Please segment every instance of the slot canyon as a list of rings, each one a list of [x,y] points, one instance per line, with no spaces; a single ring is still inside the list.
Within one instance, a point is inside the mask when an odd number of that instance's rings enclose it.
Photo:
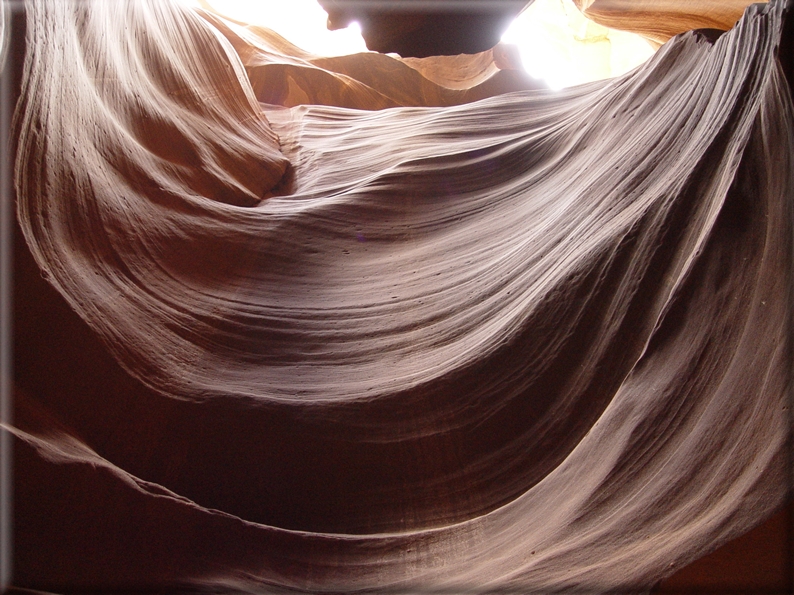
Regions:
[[[5,114],[4,276],[10,322],[5,349],[13,374],[2,426],[5,466],[11,473],[5,581],[20,593],[686,593],[791,592],[792,524],[791,312],[794,206],[794,20],[791,1],[576,0],[593,23],[642,35],[656,50],[647,61],[621,75],[554,90],[522,70],[515,48],[499,41],[505,28],[531,1],[498,2],[491,11],[410,10],[410,3],[322,0],[331,29],[358,22],[370,51],[333,57],[312,54],[265,27],[232,19],[204,0],[192,7],[177,0],[30,0],[3,3],[2,54]]]

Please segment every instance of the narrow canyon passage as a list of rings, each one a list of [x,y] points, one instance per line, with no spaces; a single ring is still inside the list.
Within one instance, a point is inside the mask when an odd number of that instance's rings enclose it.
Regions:
[[[759,524],[785,501],[790,477],[790,303],[794,140],[790,88],[777,52],[788,17],[783,2],[752,6],[728,33],[687,31],[668,40],[647,63],[622,76],[556,91],[513,69],[494,68],[494,51],[463,57],[401,59],[376,53],[326,59],[303,52],[272,33],[168,0],[37,0],[24,4],[25,43],[10,49],[20,84],[13,134],[17,226],[14,241],[14,424],[15,486],[14,585],[50,591],[159,589],[336,592],[427,589],[646,590],[681,566]],[[452,87],[442,70],[453,66],[470,74]]]

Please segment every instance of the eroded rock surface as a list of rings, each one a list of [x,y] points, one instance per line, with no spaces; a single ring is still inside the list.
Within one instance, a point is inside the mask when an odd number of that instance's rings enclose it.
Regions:
[[[317,59],[280,44],[277,38],[165,0],[42,0],[28,3],[29,51],[17,123],[16,183],[21,243],[18,303],[16,452],[19,460],[16,569],[19,586],[49,590],[152,587],[289,588],[313,592],[395,588],[641,589],[765,518],[784,498],[788,428],[792,135],[792,102],[776,56],[783,6],[753,6],[735,28],[715,41],[691,32],[672,39],[645,65],[623,77],[556,92],[540,89],[464,96],[489,80],[493,55],[465,58],[470,70],[455,87],[438,60],[418,63],[385,57]]]
[[[699,0],[695,3],[684,0],[573,0],[578,8],[591,19],[606,26],[638,33],[659,44],[664,43],[676,34],[695,29],[727,30],[734,26],[751,2],[747,0]]]

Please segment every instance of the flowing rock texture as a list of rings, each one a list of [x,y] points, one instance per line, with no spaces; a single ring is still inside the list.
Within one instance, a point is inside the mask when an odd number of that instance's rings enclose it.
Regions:
[[[700,0],[693,2],[686,0],[573,0],[578,8],[591,19],[606,26],[627,30],[644,35],[648,39],[660,44],[665,42],[675,35],[696,28],[723,30],[730,29],[739,19],[750,2],[746,0]]]
[[[40,341],[19,337],[16,442],[15,582],[24,587],[55,590],[160,588],[328,592],[512,588],[522,592],[643,590],[681,566],[762,521],[787,495],[790,372],[789,305],[794,170],[791,96],[776,55],[784,14],[782,2],[754,6],[722,37],[690,31],[668,41],[647,64],[622,77],[551,93],[498,63],[499,55],[405,60],[374,54],[332,59],[306,55],[273,34],[164,0],[31,0],[26,6],[27,52],[15,126],[18,221],[36,266],[58,295],[34,280],[17,292],[17,316]],[[47,294],[47,309],[25,297]],[[51,336],[72,347],[54,352]],[[40,378],[61,378],[55,390]]]

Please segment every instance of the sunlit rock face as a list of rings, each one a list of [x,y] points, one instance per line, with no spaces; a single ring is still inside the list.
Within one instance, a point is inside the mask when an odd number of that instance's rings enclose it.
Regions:
[[[302,50],[273,31],[257,26],[243,26],[213,13],[203,11],[199,13],[229,40],[245,66],[251,87],[259,101],[266,104],[293,107],[300,105],[323,105],[370,110],[376,110],[393,107],[420,107],[456,105],[514,91],[545,88],[544,84],[530,76],[522,69],[521,59],[516,48],[507,44],[500,44],[479,54],[422,58],[404,58],[372,52],[332,57],[318,56]]]
[[[754,7],[719,40],[694,31],[671,39],[648,63],[624,76],[556,92],[531,86],[482,88],[506,71],[502,47],[476,56],[398,60],[384,55],[323,59],[303,53],[274,35],[165,0],[40,0],[26,5],[28,52],[15,127],[18,224],[15,300],[16,406],[15,581],[40,590],[289,589],[307,592],[510,588],[526,592],[643,590],[687,562],[763,520],[786,496],[789,373],[790,201],[794,188],[792,104],[775,52],[784,18],[781,4]]]
[[[692,29],[708,29],[727,30],[735,24],[751,2],[747,0],[700,0],[693,2],[686,0],[574,0],[575,4],[592,20],[606,26],[639,33],[659,44],[664,43],[673,36]]]

